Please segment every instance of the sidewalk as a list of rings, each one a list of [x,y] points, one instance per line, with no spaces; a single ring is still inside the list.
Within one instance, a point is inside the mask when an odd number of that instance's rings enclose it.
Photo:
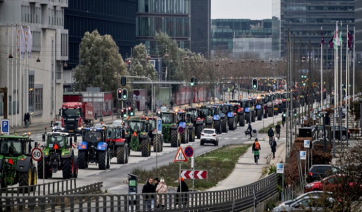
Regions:
[[[285,128],[282,127],[281,132],[281,138],[277,142],[277,147],[274,160],[272,157],[271,149],[268,142],[268,138],[267,134],[260,134],[260,139],[259,140],[261,147],[259,163],[257,166],[254,161],[254,156],[252,153],[252,146],[247,150],[245,154],[240,157],[232,173],[225,179],[221,181],[214,187],[209,189],[208,191],[213,191],[229,189],[246,185],[253,183],[266,176],[269,170],[268,168],[270,164],[275,164],[285,160],[285,140],[286,142],[285,133]],[[247,141],[246,143],[253,143],[253,141]]]

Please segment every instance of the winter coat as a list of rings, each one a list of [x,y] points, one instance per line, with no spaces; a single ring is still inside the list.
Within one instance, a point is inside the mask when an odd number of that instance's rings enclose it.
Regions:
[[[277,133],[279,132],[280,134],[280,131],[281,127],[278,123],[275,128]]]
[[[157,187],[156,188],[156,192],[157,194],[161,194],[168,193],[167,185],[164,183],[159,183]],[[164,195],[158,195],[157,198],[157,205],[160,204],[160,199],[162,200],[161,203],[163,205],[165,205],[165,199]]]
[[[251,132],[252,132],[252,128],[250,123],[248,126],[248,131]]]
[[[142,193],[153,193],[157,192],[154,190],[156,189],[155,186],[149,183],[149,179],[147,179],[147,181],[145,185],[143,186]],[[145,195],[145,199],[154,198],[154,195]]]
[[[187,192],[189,192],[188,186],[187,186],[186,182],[182,181],[181,182],[181,192],[185,194],[180,194],[176,195],[176,204],[184,204],[184,205],[188,204],[188,196]],[[180,192],[180,184],[177,189],[177,192]]]
[[[270,137],[274,136],[274,133],[272,129],[270,128],[268,131],[268,136]]]
[[[272,152],[276,152],[276,148],[277,144],[275,138],[272,142],[271,149]]]

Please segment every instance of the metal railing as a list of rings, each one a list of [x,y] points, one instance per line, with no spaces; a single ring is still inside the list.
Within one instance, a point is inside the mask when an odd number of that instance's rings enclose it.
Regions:
[[[67,195],[33,196],[5,197],[2,198],[0,209],[8,209],[4,211],[18,211],[22,210],[39,211],[121,211],[146,211],[152,208],[156,211],[163,209],[170,211],[188,210],[197,211],[238,211],[253,207],[256,203],[264,201],[269,197],[277,193],[277,175],[273,174],[267,177],[249,185],[231,189],[219,191],[198,192],[178,193],[156,194],[115,195],[109,194],[101,194]],[[156,208],[158,199],[161,204],[164,200],[164,207]]]

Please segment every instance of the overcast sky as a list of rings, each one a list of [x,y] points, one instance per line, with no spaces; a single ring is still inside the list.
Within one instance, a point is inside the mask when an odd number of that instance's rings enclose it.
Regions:
[[[261,19],[272,19],[272,0],[211,0],[211,18],[214,19],[254,19],[252,20]]]

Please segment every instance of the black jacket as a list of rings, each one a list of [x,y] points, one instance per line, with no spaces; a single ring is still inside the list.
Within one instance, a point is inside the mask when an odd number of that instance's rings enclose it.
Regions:
[[[270,128],[268,131],[268,136],[270,137],[274,136],[274,131]]]
[[[188,196],[187,192],[189,192],[189,190],[187,184],[183,181],[181,181],[181,192],[184,194],[177,194],[176,197],[176,204],[185,204],[185,206],[188,202]],[[177,190],[177,192],[180,192],[180,185],[179,183]]]
[[[156,193],[156,191],[154,190],[156,190],[155,186],[149,183],[149,179],[147,179],[147,181],[145,185],[143,186],[142,193]],[[145,197],[146,199],[153,198],[155,197],[152,195],[145,195]]]
[[[255,142],[254,142],[252,147],[252,151],[255,151]],[[259,141],[258,144],[259,142],[259,150],[261,150],[261,146]]]
[[[249,124],[248,127],[249,132],[253,131],[252,130],[251,124]]]
[[[278,123],[275,128],[277,132],[280,132],[281,127]]]
[[[276,140],[274,140],[272,141],[271,150],[272,152],[276,152],[276,147],[277,145]]]

